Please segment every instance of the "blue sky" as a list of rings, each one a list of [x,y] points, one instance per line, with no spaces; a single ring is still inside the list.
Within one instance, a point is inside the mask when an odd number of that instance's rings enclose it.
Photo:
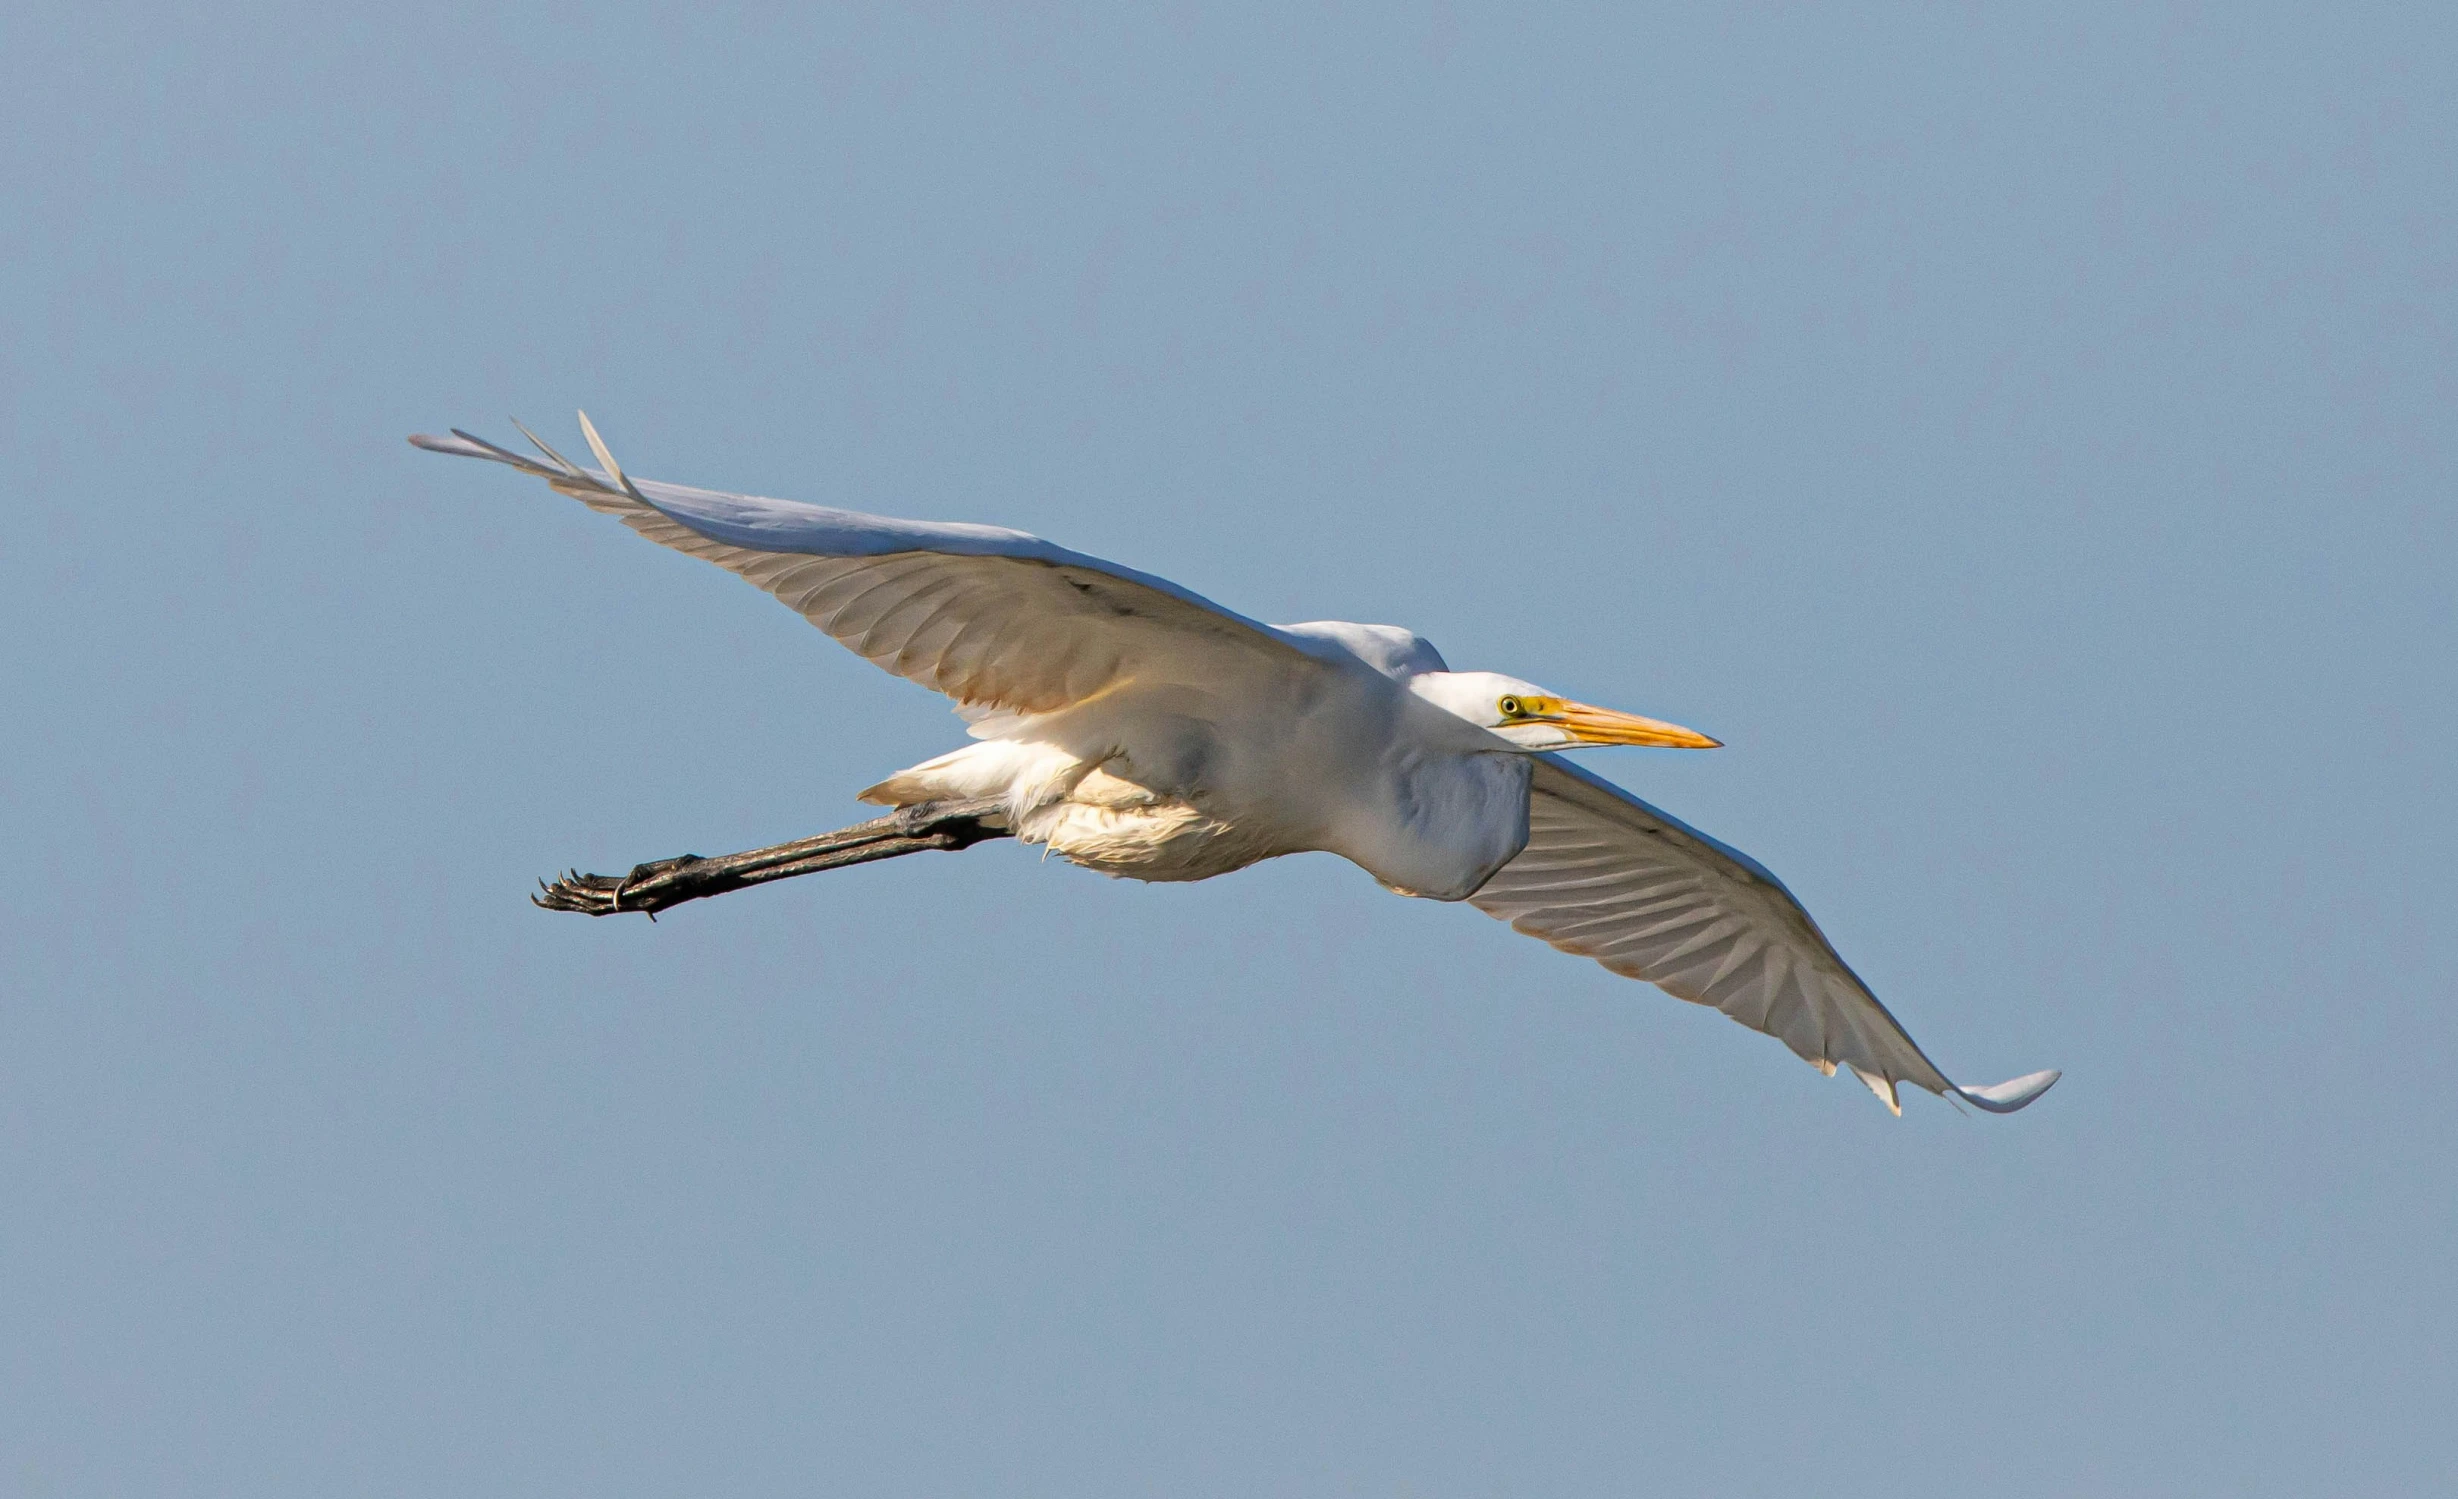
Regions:
[[[1628,9],[766,10],[16,7],[0,20],[0,430],[17,516],[1,555],[0,1486],[20,1493],[1882,1494],[1949,1481],[2001,1494],[2412,1494],[2458,1485],[2453,881],[2458,429],[2458,130],[2451,23],[2428,8]],[[650,924],[549,917],[521,899],[538,874],[765,843],[853,820],[852,791],[959,738],[939,701],[852,658],[761,594],[504,473],[413,452],[411,430],[570,431],[580,405],[640,474],[908,515],[1005,523],[1175,579],[1252,616],[1405,622],[1449,656],[1713,732],[1718,754],[1598,753],[1587,763],[1771,864],[1943,1066],[1976,1081],[2055,1064],[2068,1080],[2019,1119],[1972,1119],[1919,1095],[1900,1121],[1742,1028],[1316,856],[1185,889],[1117,884],[998,844],[724,898]]]

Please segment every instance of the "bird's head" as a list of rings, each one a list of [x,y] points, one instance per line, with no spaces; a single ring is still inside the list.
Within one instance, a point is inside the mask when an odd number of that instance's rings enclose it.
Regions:
[[[1720,741],[1674,724],[1577,702],[1521,679],[1490,672],[1420,672],[1407,678],[1409,688],[1420,697],[1526,751],[1550,751],[1601,745],[1637,745],[1698,749],[1720,747]]]

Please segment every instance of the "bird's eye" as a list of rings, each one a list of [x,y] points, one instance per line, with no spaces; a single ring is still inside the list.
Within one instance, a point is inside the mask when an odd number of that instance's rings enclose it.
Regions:
[[[1499,700],[1498,707],[1501,714],[1506,718],[1515,718],[1523,715],[1524,707],[1522,700],[1514,696],[1505,696]]]

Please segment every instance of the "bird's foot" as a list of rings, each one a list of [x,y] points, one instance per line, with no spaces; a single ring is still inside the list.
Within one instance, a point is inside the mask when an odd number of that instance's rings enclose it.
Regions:
[[[569,871],[551,883],[540,881],[541,893],[531,896],[533,903],[545,909],[601,916],[626,912],[654,914],[673,905],[708,894],[718,872],[717,862],[686,855],[637,865],[623,878]]]

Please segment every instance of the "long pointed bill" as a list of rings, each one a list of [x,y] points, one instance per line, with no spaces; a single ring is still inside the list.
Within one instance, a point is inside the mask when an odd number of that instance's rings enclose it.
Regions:
[[[1583,745],[1633,745],[1695,749],[1720,748],[1722,742],[1684,727],[1636,715],[1574,702],[1564,702],[1556,712],[1544,715]]]

